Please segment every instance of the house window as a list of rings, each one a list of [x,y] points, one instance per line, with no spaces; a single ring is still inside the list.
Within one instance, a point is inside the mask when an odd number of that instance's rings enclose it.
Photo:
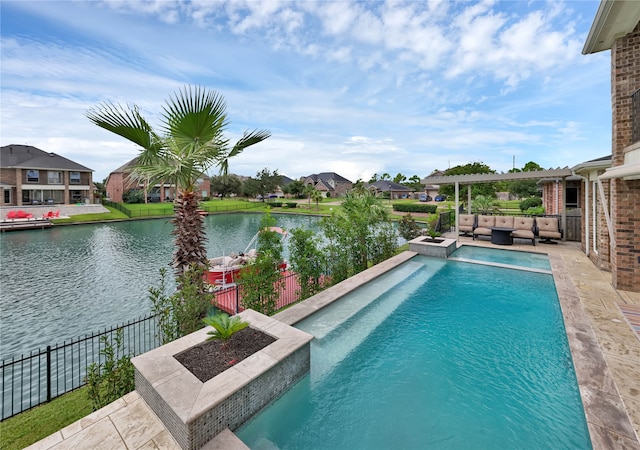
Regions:
[[[575,187],[567,187],[566,190],[566,208],[569,209],[574,209],[578,207],[578,189]]]
[[[80,184],[81,179],[80,176],[80,172],[70,172],[69,174],[70,184]]]
[[[39,182],[39,171],[37,170],[27,170],[27,182],[30,182],[35,183]]]
[[[62,173],[58,171],[48,171],[47,175],[48,183],[49,184],[63,184],[62,177]]]
[[[5,189],[4,192],[4,203],[6,204],[10,204],[11,202],[11,191],[7,189]]]
[[[71,202],[75,203],[79,203],[82,202],[82,191],[81,191],[74,190],[70,191],[70,196]]]

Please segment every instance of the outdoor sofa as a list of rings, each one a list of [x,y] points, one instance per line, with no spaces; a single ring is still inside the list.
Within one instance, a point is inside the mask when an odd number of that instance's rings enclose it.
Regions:
[[[477,214],[479,215],[465,214],[459,216],[459,231],[469,234],[469,223],[473,223],[471,233],[474,240],[479,236],[492,236],[492,227],[509,228],[515,229],[512,233],[513,238],[530,240],[534,247],[536,237],[545,238],[544,243],[551,243],[550,239],[558,239],[562,238],[562,231],[559,225],[559,219],[555,217],[543,217],[505,216]]]

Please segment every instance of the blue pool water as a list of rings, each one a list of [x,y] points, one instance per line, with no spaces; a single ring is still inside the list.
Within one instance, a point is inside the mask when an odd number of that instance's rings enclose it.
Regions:
[[[540,273],[417,257],[295,325],[317,337],[311,344],[311,373],[268,408],[235,433],[253,449],[547,449],[589,449],[591,445],[552,276]]]
[[[466,245],[462,245],[450,256],[454,258],[466,258],[479,261],[517,266],[527,268],[551,271],[551,268],[548,256],[544,254],[482,247],[477,247]]]

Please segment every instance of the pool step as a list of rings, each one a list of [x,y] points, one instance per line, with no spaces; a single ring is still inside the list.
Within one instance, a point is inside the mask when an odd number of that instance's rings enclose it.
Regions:
[[[320,381],[355,349],[388,317],[407,299],[445,265],[446,260],[430,259],[426,265],[420,262],[410,262],[357,290],[327,308],[313,315],[313,321],[306,325],[303,321],[295,327],[314,335],[316,339],[312,340],[311,382],[315,383]],[[386,295],[392,290],[392,294]]]

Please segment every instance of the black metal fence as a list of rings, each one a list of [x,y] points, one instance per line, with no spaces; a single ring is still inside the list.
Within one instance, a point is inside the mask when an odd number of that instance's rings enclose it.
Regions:
[[[110,201],[104,200],[103,205],[114,208],[131,218],[144,217],[151,217],[174,216],[173,203],[162,203],[152,204],[158,206],[148,206],[144,208],[130,208],[121,203],[117,203]],[[200,205],[200,209],[208,213],[240,211],[256,208],[263,206],[265,204],[258,202],[251,202],[247,201],[230,204],[217,205],[205,204]]]
[[[95,362],[99,364],[104,362],[104,356],[99,353],[103,346],[100,341],[104,335],[112,342],[119,329],[123,334],[124,354],[136,356],[161,345],[156,336],[156,323],[155,316],[146,316],[134,321],[130,321],[122,325],[56,345],[30,352],[29,355],[0,361],[1,420],[11,417],[21,412],[49,401],[54,398],[83,386],[88,366]]]

